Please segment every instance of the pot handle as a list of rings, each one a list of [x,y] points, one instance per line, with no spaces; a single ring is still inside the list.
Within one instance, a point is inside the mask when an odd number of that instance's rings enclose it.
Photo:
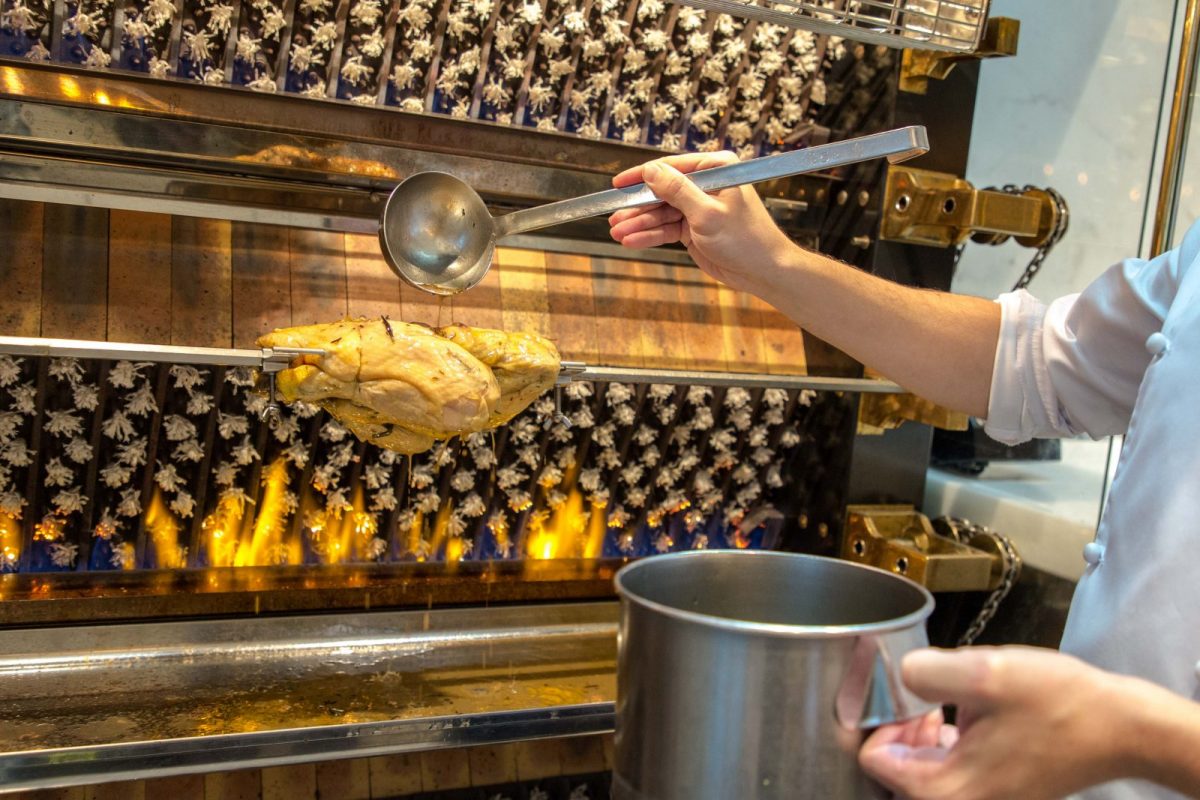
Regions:
[[[846,729],[866,729],[919,717],[940,707],[915,695],[903,683],[900,672],[900,661],[905,653],[928,645],[924,629],[919,627],[908,630],[896,631],[888,634],[861,636],[856,639],[847,670],[835,699],[834,715],[839,725]]]

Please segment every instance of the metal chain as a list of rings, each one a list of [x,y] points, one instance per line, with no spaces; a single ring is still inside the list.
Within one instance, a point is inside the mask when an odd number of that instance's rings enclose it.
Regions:
[[[950,538],[962,544],[967,544],[971,539],[982,536],[991,539],[995,543],[1003,561],[1003,573],[1000,584],[991,592],[978,614],[958,640],[958,646],[970,645],[975,641],[998,611],[1000,605],[1010,592],[1019,578],[1022,567],[1022,559],[1009,538],[985,527],[960,518],[942,517],[937,521],[944,523]]]
[[[1058,211],[1056,224],[1044,243],[1038,248],[1011,290],[1013,291],[1026,288],[1042,267],[1049,254],[1067,232],[1069,224],[1069,214],[1066,202],[1062,195],[1052,188],[1046,186],[1040,191],[1044,191],[1050,196]],[[1029,185],[1020,188],[1013,184],[1007,184],[1002,187],[987,187],[984,191],[999,191],[1011,194],[1021,194],[1037,188]],[[965,247],[965,242],[957,247],[954,255],[953,264],[956,269]],[[1006,241],[1008,237],[1002,237],[992,243],[999,244]]]
[[[1055,190],[1046,186],[1044,190],[1056,205],[1058,213],[1056,224],[1045,242],[1037,250],[1022,274],[1013,287],[1013,291],[1025,288],[1036,275],[1051,251],[1061,240],[1066,233],[1069,225],[1069,215],[1065,199]],[[1028,185],[1017,191],[1015,186],[1007,185],[1002,190],[1011,193],[1022,193],[1035,188]]]

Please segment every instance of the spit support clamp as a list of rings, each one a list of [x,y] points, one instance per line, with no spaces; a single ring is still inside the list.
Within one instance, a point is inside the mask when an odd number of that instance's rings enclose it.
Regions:
[[[288,368],[292,361],[303,356],[314,356],[322,359],[328,354],[325,350],[317,348],[261,347],[262,361],[261,371],[266,374],[273,374]]]
[[[977,49],[972,52],[939,51],[920,49],[903,49],[898,89],[915,94],[927,94],[929,79],[944,80],[958,63],[986,58],[1016,56],[1018,47],[1020,21],[1012,18],[994,17],[988,19]]]
[[[578,379],[587,371],[587,366],[584,362],[572,361],[561,361],[559,374],[556,380],[556,386],[564,386],[569,384]]]
[[[1010,237],[1023,246],[1033,248],[1049,247],[1060,235],[1067,212],[1060,196],[1052,190],[1027,187],[1023,190],[977,189],[968,181],[952,174],[895,165],[889,167],[884,193],[883,219],[880,226],[880,239],[938,247],[960,246],[968,238],[987,244],[999,243]]]
[[[324,349],[310,348],[265,347],[262,350],[262,372],[268,380],[267,402],[260,413],[261,420],[273,426],[281,418],[282,408],[276,396],[276,374],[289,366],[294,359],[304,356],[324,357],[326,353]]]
[[[1003,575],[1003,560],[999,552],[962,543],[936,533],[929,519],[909,505],[848,505],[841,557],[846,560],[877,567],[913,580],[933,592],[989,591],[998,587]]]

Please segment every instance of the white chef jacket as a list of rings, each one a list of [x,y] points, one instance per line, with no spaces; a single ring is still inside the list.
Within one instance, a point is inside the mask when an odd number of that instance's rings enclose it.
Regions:
[[[1128,259],[1113,266],[1081,293],[1058,299],[1046,307],[1024,290],[1001,296],[1002,320],[985,431],[1002,442],[1015,443],[1037,437],[1126,435],[1114,481],[1095,539],[1081,554],[1087,565],[1074,596],[1061,648],[1102,668],[1149,679],[1193,700],[1200,699],[1200,444],[1200,265],[1200,222],[1190,229],[1179,248],[1150,260]],[[1084,793],[1088,799],[1179,798],[1179,794],[1139,782],[1118,782]]]

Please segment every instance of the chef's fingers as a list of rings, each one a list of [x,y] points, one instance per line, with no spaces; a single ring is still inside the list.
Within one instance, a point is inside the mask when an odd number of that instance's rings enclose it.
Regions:
[[[875,743],[873,735],[863,746],[859,754],[859,763],[863,770],[890,789],[905,797],[940,796],[935,787],[946,782],[946,759],[949,751],[936,747],[913,747],[900,743]]]
[[[671,223],[678,222],[682,217],[682,212],[670,206],[661,206],[615,224],[611,228],[612,237],[619,241],[630,234]]]
[[[675,222],[650,229],[630,234],[620,241],[623,246],[636,249],[650,248],[681,241],[681,222]]]
[[[687,173],[702,169],[706,169],[739,161],[734,153],[727,151],[720,151],[711,153],[689,153],[668,157],[647,163],[661,164],[666,163],[683,173]],[[643,170],[649,164],[644,164],[623,171],[613,178],[613,186],[619,188],[632,185],[644,181]]]
[[[994,697],[1001,657],[994,648],[975,647],[955,650],[945,650],[929,648],[915,651],[905,656],[902,663],[903,682],[915,693],[926,700],[972,708],[991,705],[998,698]]]
[[[652,162],[644,168],[643,175],[647,184],[660,199],[684,213],[694,234],[720,225],[723,207],[719,201],[705,193],[684,175],[671,165],[659,162]]]
[[[633,208],[628,208],[619,210],[613,213],[608,219],[610,226],[613,226],[653,209],[665,207],[662,203],[651,206],[644,206]]]

